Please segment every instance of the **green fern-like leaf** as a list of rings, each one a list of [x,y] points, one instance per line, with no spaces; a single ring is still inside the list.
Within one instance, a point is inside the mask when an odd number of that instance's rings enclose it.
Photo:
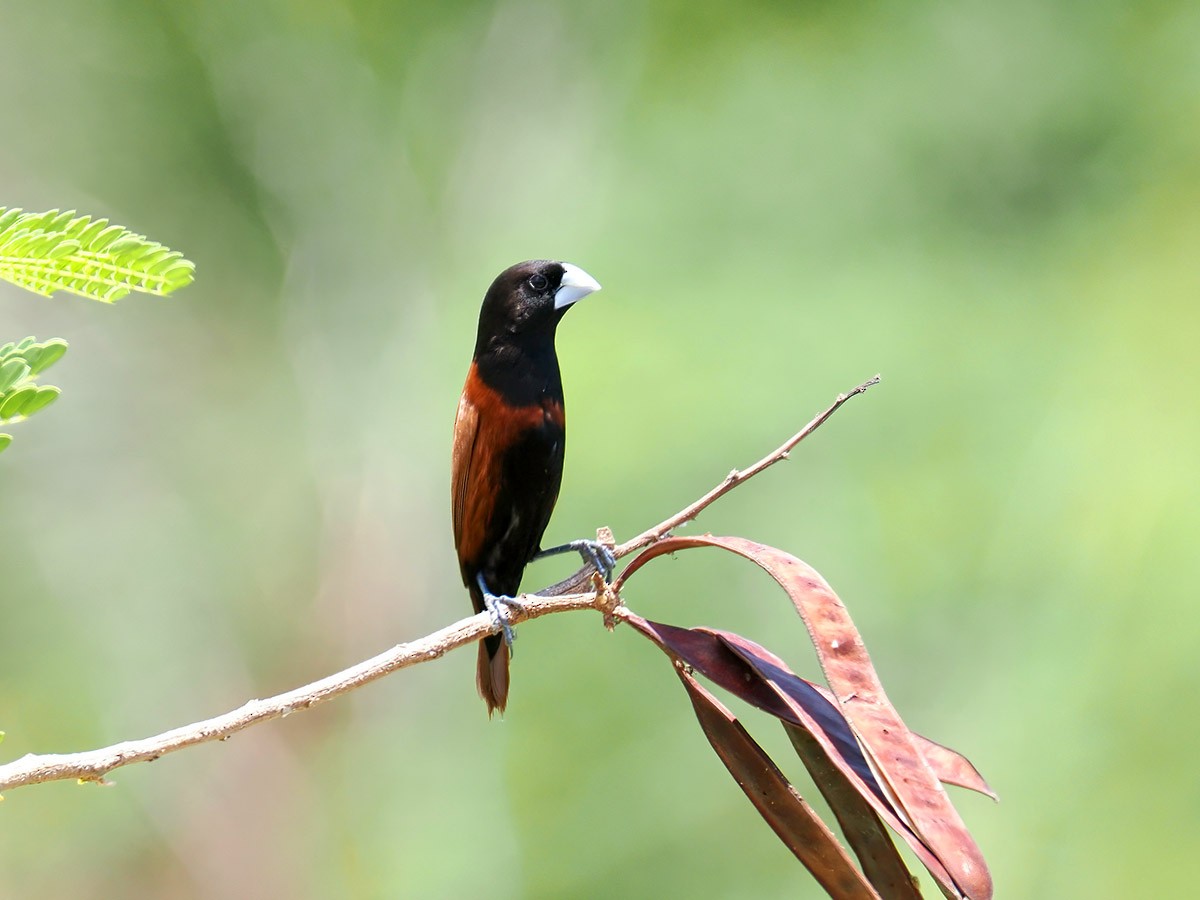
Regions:
[[[103,219],[75,215],[75,211],[34,213],[0,207],[0,278],[45,296],[60,290],[105,302],[113,302],[134,291],[163,296],[190,284],[194,277],[195,266],[180,253]]]
[[[67,342],[57,338],[40,342],[31,336],[20,341],[0,345],[0,426],[20,422],[54,402],[60,394],[60,388],[36,384],[39,374],[59,360],[67,351]],[[13,439],[7,434],[0,434],[0,452],[7,448]]]

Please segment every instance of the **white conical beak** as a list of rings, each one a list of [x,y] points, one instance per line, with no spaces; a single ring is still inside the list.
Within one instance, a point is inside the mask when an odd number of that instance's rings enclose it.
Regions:
[[[555,309],[563,309],[592,293],[601,290],[601,286],[595,279],[582,269],[572,264],[562,263],[564,272],[559,288],[555,293]]]

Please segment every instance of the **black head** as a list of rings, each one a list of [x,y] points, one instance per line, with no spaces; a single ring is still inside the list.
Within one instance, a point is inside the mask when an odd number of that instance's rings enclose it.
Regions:
[[[495,279],[486,294],[481,308],[476,349],[477,356],[501,345],[522,345],[531,347],[549,341],[551,346],[557,324],[573,303],[600,289],[599,283],[576,265],[556,261],[534,260],[520,263],[508,268]]]

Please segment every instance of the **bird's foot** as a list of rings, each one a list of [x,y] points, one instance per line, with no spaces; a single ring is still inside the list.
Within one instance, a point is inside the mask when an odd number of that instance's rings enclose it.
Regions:
[[[515,597],[504,595],[493,594],[488,588],[481,574],[477,578],[477,583],[481,589],[484,603],[494,622],[500,629],[505,643],[511,654],[515,633],[511,623],[510,610],[514,610],[519,613],[524,612],[524,607]]]
[[[584,539],[580,539],[546,550],[541,551],[533,558],[536,559],[568,552],[578,552],[585,563],[589,563],[603,576],[606,583],[610,581],[616,562],[616,558],[608,547],[596,541]]]

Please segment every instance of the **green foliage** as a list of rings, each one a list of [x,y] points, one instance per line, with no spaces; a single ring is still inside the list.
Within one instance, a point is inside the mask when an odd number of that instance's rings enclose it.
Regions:
[[[111,303],[134,291],[164,296],[193,282],[195,265],[177,252],[103,219],[75,215],[75,211],[34,213],[0,207],[0,278],[47,297],[61,290],[72,294]],[[59,338],[39,343],[31,337],[0,347],[0,426],[22,420],[56,401],[60,388],[34,384],[38,375],[64,355],[68,344]],[[0,434],[0,453],[12,443],[11,435]]]
[[[68,342],[57,338],[38,343],[34,337],[27,337],[18,342],[11,342],[0,346],[0,426],[21,421],[46,407],[56,400],[60,392],[60,388],[36,384],[37,377],[66,354]],[[7,434],[0,434],[0,452],[7,448],[13,439]]]
[[[75,215],[74,211],[34,213],[0,207],[0,278],[48,297],[59,290],[106,302],[113,302],[134,291],[160,295],[166,295],[193,282],[194,264],[175,251],[103,219]]]

